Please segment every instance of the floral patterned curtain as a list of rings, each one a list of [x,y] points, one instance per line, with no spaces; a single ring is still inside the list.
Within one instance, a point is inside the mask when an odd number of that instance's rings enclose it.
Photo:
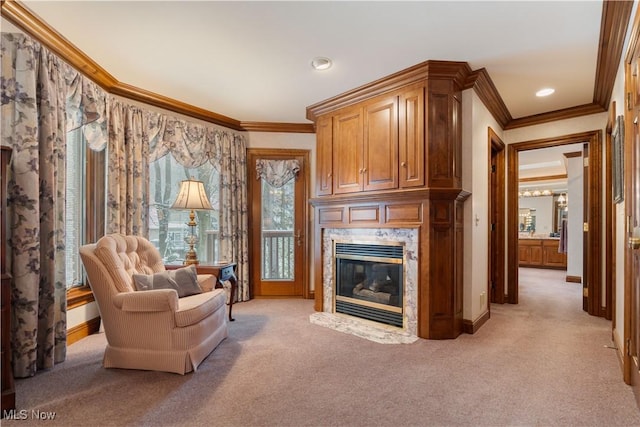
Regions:
[[[208,161],[220,172],[220,256],[237,262],[237,273],[238,291],[236,296],[238,301],[250,300],[248,280],[248,234],[246,148],[245,136],[214,125],[206,125],[156,113],[150,113],[147,117],[147,130],[150,145],[149,162],[155,161],[170,153],[181,165],[193,169]]]
[[[8,196],[10,270],[13,278],[12,295],[12,322],[11,326],[13,371],[16,377],[33,376],[38,370],[50,368],[66,358],[66,293],[64,248],[66,133],[70,126],[83,126],[87,121],[96,122],[93,133],[97,142],[103,137],[100,110],[95,101],[101,96],[95,86],[67,64],[31,38],[22,34],[1,33],[2,64],[1,87],[2,112],[1,143],[13,147]]]
[[[221,206],[220,213],[220,244],[222,254],[237,263],[238,288],[237,297],[238,301],[246,301],[250,299],[249,287],[248,222],[247,170],[246,145],[244,136],[233,133],[224,132],[216,134],[216,141],[220,141],[221,155],[221,187],[220,202]]]
[[[149,165],[149,146],[147,134],[143,132],[145,120],[143,111],[137,107],[110,97],[108,124],[109,133],[108,144],[107,197],[107,233],[120,233],[130,235],[148,236]]]
[[[279,188],[283,186],[296,176],[300,169],[299,161],[297,159],[283,160],[261,159],[256,159],[256,165],[257,179],[262,179],[275,188]]]

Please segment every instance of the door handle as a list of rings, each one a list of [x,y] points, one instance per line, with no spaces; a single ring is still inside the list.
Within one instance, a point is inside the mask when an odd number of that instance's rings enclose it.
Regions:
[[[628,247],[631,249],[639,249],[640,247],[640,237],[629,237],[628,240]]]
[[[298,248],[299,247],[302,245],[302,238],[300,230],[297,230],[296,234],[295,235]]]

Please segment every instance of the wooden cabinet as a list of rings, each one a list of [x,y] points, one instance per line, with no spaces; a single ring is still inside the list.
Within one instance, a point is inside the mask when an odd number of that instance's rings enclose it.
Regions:
[[[363,187],[362,171],[363,165],[363,129],[362,108],[353,108],[337,114],[333,118],[333,154],[334,194],[341,194],[362,191]]]
[[[425,185],[424,110],[424,86],[374,98],[360,103],[355,106],[343,108],[318,118],[316,125],[318,166],[317,165],[316,195],[344,194],[357,192],[391,190]]]
[[[558,253],[559,239],[519,239],[519,266],[523,267],[546,268],[566,269],[566,253]]]
[[[12,150],[8,147],[0,147],[1,152],[0,199],[2,204],[0,214],[0,227],[2,227],[0,232],[1,270],[1,341],[1,412],[7,411],[15,408],[15,391],[12,371],[11,360],[10,322],[11,316],[11,277],[7,269],[6,261],[7,257],[6,249],[7,247],[6,237],[8,220],[6,213],[7,207],[6,203],[7,199],[6,191],[8,166]]]
[[[364,107],[364,142],[363,149],[364,153],[362,173],[364,182],[363,191],[385,190],[398,188],[398,96],[392,96],[381,99],[375,99],[371,102],[366,103]]]
[[[421,187],[425,185],[424,128],[424,86],[402,93],[399,98],[399,184],[401,188],[417,187]]]
[[[323,142],[317,146],[317,163],[316,194],[320,196],[325,195],[331,195],[333,190],[333,163],[332,159],[333,153],[333,118],[330,116],[325,116],[318,119],[316,126],[317,140]]]
[[[559,240],[552,239],[542,240],[542,265],[549,268],[555,267],[553,268],[566,269],[567,267],[567,257],[566,253],[559,253],[558,250],[559,244]]]
[[[467,63],[444,61],[426,61],[414,66],[307,107],[307,118],[315,123],[317,141],[316,196],[309,201],[314,207],[314,280],[316,284],[324,284],[323,252],[322,237],[324,229],[335,227],[343,228],[418,227],[420,234],[417,322],[418,334],[421,338],[443,339],[457,337],[463,330],[463,267],[464,202],[470,194],[462,190],[462,122],[461,95],[471,70]],[[315,286],[316,311],[327,310],[323,286]]]
[[[334,128],[332,138],[333,156],[334,194],[340,194],[367,191],[393,189],[398,187],[398,96],[391,96],[366,102],[361,106],[337,113],[333,117]],[[327,149],[324,140],[318,149],[323,151]]]

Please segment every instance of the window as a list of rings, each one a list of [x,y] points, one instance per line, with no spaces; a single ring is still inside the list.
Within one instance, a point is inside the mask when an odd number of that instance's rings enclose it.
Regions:
[[[106,153],[104,149],[100,151],[95,151],[89,148],[83,136],[82,129],[79,128],[67,133],[66,174],[65,227],[65,245],[66,285],[68,289],[83,285],[84,279],[84,270],[79,254],[80,245],[97,241],[104,233]]]
[[[200,263],[212,263],[219,259],[219,196],[220,176],[218,171],[208,162],[196,168],[187,168],[179,164],[172,155],[169,154],[149,164],[150,187],[149,216],[149,239],[159,250],[165,264],[181,264],[184,260],[188,248],[188,238],[191,232],[186,224],[189,219],[189,211],[170,209],[176,199],[182,180],[193,178],[203,182],[208,197],[214,210],[210,211],[196,211],[196,242],[195,249]]]

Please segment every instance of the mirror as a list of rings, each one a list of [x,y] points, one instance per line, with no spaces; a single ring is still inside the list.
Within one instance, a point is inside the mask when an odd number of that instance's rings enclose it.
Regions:
[[[566,202],[562,202],[558,200],[559,194],[554,197],[554,209],[555,215],[554,213],[553,232],[552,237],[560,237],[562,221],[568,217],[568,211],[567,207]]]
[[[532,208],[519,208],[519,231],[524,232],[534,233],[536,228],[536,209]]]

